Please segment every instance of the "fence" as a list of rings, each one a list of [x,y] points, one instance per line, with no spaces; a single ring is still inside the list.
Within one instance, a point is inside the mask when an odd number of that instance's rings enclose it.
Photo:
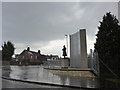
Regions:
[[[94,53],[90,53],[88,57],[88,68],[89,68],[97,75],[99,75],[99,64],[98,55],[95,51]]]
[[[52,69],[56,68],[58,68],[56,69],[61,68],[61,60],[50,60],[48,61],[44,61],[43,64],[44,68],[48,68]]]

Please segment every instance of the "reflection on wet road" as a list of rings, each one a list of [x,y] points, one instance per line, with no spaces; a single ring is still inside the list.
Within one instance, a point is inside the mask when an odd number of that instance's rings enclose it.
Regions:
[[[73,88],[66,87],[56,86],[45,85],[37,84],[32,84],[23,82],[15,81],[8,80],[2,79],[2,90],[22,90],[20,89],[25,90],[45,90],[43,89],[48,90],[85,90],[87,89]]]
[[[23,80],[30,81],[49,83],[61,85],[75,86],[79,87],[94,88],[113,88],[114,86],[118,87],[118,85],[115,85],[111,83],[107,82],[107,85],[105,80],[104,83],[102,82],[97,78],[83,77],[73,76],[63,75],[55,74],[43,68],[43,66],[11,66],[11,70],[9,74],[9,77],[12,78]],[[8,73],[3,75],[7,75],[8,78]]]
[[[2,82],[2,88],[61,88],[63,87],[58,87],[54,86],[44,85],[32,84],[23,82],[15,81],[7,80],[3,79]]]

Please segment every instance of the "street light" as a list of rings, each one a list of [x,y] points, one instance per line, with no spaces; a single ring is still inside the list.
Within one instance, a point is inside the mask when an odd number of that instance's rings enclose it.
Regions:
[[[65,34],[66,43],[67,51],[67,57],[68,55],[68,36],[69,35]]]

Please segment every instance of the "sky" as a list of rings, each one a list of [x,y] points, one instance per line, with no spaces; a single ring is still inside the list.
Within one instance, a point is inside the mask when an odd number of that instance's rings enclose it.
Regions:
[[[101,21],[104,14],[105,15],[109,11],[117,17],[118,15],[118,3],[116,2],[3,2],[2,5],[2,39],[1,43],[8,40],[15,44],[16,51],[15,49],[15,54],[19,54],[20,53],[29,46],[32,51],[42,50],[41,51],[42,54],[56,54],[60,56],[62,56],[62,51],[63,45],[66,45],[65,34],[70,35],[74,33],[79,31],[81,29],[86,29],[87,41],[87,51],[89,54],[89,49],[94,49],[95,37],[96,39],[95,34],[96,34],[98,29],[97,28],[99,25],[99,21]]]

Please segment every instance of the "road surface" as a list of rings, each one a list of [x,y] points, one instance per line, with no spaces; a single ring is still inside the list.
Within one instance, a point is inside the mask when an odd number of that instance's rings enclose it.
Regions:
[[[23,82],[15,81],[10,80],[2,79],[2,87],[3,89],[1,90],[84,90],[84,89],[70,88],[66,87],[54,86],[44,85],[36,84],[32,84]]]

